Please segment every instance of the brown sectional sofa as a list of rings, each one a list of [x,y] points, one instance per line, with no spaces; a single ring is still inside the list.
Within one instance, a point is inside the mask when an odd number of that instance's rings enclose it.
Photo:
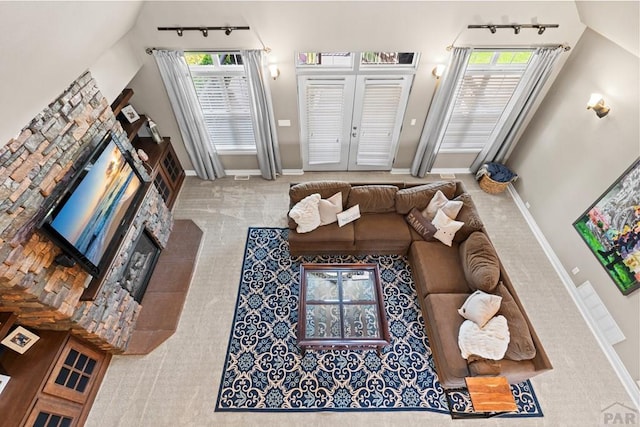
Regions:
[[[464,377],[475,375],[503,375],[512,383],[518,383],[553,368],[526,314],[511,282],[496,254],[495,257],[502,287],[490,290],[503,296],[503,303],[498,314],[504,314],[508,321],[512,342],[504,358],[497,362],[483,360],[473,361],[462,358],[457,342],[459,329],[464,319],[457,311],[475,289],[468,277],[468,241],[487,240],[484,247],[487,253],[495,253],[471,198],[460,181],[443,181],[424,184],[391,183],[381,184],[352,184],[340,181],[318,181],[291,185],[289,193],[291,207],[309,195],[319,193],[324,200],[342,191],[343,209],[359,204],[362,217],[340,228],[336,223],[322,226],[308,233],[297,233],[295,222],[289,218],[289,246],[292,255],[342,254],[399,254],[408,256],[426,326],[426,330],[441,385],[447,389],[465,387]],[[412,208],[425,209],[438,189],[450,199],[463,200],[463,207],[456,219],[466,223],[455,235],[451,248],[438,241],[427,241],[407,223],[405,218]]]

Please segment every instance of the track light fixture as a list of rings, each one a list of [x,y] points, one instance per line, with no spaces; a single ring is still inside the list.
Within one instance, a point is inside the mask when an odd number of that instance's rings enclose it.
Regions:
[[[224,31],[224,34],[228,36],[235,30],[250,30],[249,26],[226,26],[222,27],[157,27],[157,31],[175,31],[179,37],[183,37],[184,31],[197,31],[201,32],[203,37],[208,37],[210,31]]]
[[[549,28],[557,28],[560,26],[557,24],[510,24],[506,25],[496,24],[487,24],[485,25],[468,25],[467,28],[470,29],[489,29],[492,34],[496,33],[498,29],[508,28],[514,30],[514,34],[520,34],[523,28],[529,29],[529,28],[538,30],[537,33],[541,35]]]

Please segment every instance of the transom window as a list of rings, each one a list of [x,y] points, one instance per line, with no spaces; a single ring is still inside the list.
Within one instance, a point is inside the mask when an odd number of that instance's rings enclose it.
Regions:
[[[191,73],[191,77],[196,91],[210,138],[219,154],[255,154],[256,146],[250,107],[249,92],[241,54],[237,52],[185,52],[185,57]]]
[[[492,133],[500,121],[507,106],[511,100],[530,61],[534,50],[509,51],[505,50],[475,50],[470,55],[465,73],[457,84],[455,99],[440,150],[442,152],[480,152],[489,140]]]
[[[379,69],[400,69],[404,68],[415,69],[417,66],[418,54],[414,52],[393,52],[369,51],[367,52],[298,52],[296,60],[296,64],[299,71],[306,68],[314,69],[316,71],[324,68],[329,69],[353,70],[364,69],[372,70]]]

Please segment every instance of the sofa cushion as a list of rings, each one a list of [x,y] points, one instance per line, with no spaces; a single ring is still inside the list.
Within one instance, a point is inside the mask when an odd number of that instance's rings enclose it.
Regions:
[[[451,246],[456,233],[464,226],[464,222],[456,221],[447,216],[440,208],[436,214],[434,219],[433,219],[432,223],[437,230],[433,236],[447,246]]]
[[[486,235],[482,232],[474,232],[459,246],[461,263],[467,282],[472,290],[481,290],[485,292],[492,293],[495,291],[500,277],[500,268],[498,256],[493,246]]]
[[[464,377],[469,376],[467,361],[462,358],[458,342],[458,334],[460,327],[464,320],[457,312],[457,308],[461,306],[468,295],[464,294],[456,294],[445,293],[441,294],[429,294],[423,301],[425,321],[430,346],[434,359],[436,370],[441,384],[446,388],[465,387]]]
[[[429,220],[417,209],[413,208],[405,218],[408,224],[419,234],[421,238],[425,240],[430,241],[435,239],[433,235],[437,230]]]
[[[475,355],[470,355],[467,359],[468,368],[472,376],[496,376],[500,375],[501,371],[501,361],[488,359]]]
[[[306,197],[302,200],[294,205],[292,209],[290,210],[289,215],[297,224],[296,232],[300,233],[306,233],[312,231],[320,226],[321,221],[318,206],[320,199],[320,194],[313,194]]]
[[[353,223],[347,224],[340,228],[336,222],[328,225],[320,227],[309,233],[298,233],[294,230],[291,230],[288,237],[290,252],[295,255],[302,254],[311,254],[334,253],[344,251],[351,251],[355,249],[354,238],[354,230]]]
[[[444,195],[450,200],[454,197],[456,189],[456,183],[451,181],[438,181],[405,189],[403,189],[398,191],[396,195],[396,209],[397,213],[404,215],[408,214],[414,207],[421,211],[425,209],[437,191],[441,190]]]
[[[440,209],[451,219],[455,220],[463,205],[462,200],[449,200],[440,189],[438,190],[433,197],[427,206],[422,212],[423,216],[430,220],[434,219],[437,212]]]
[[[398,191],[398,187],[391,185],[363,185],[361,186],[352,186],[347,204],[348,208],[359,204],[361,213],[382,213],[395,212],[395,195]]]
[[[505,358],[517,361],[531,359],[535,357],[536,351],[527,322],[519,307],[510,293],[504,284],[500,283],[497,288],[497,295],[502,296],[502,303],[498,313],[504,316],[507,320],[511,337],[505,356]]]
[[[480,328],[484,327],[496,314],[500,308],[502,297],[477,290],[467,298],[462,306],[458,309],[458,313],[464,318],[473,322]]]
[[[356,249],[363,252],[378,253],[399,253],[406,254],[411,243],[411,237],[408,226],[403,217],[394,213],[370,213],[366,214],[362,214],[360,218],[354,222],[355,240]]]
[[[351,186],[348,182],[338,181],[311,181],[308,182],[297,184],[290,187],[289,192],[290,201],[292,205],[298,202],[308,196],[315,193],[320,194],[322,199],[327,199],[334,195],[338,191],[342,193],[343,208],[345,209],[351,187]]]
[[[337,192],[332,196],[327,199],[321,199],[319,202],[318,207],[320,218],[320,225],[327,225],[333,223],[337,221],[337,214],[342,212],[343,208],[342,201],[342,192]]]
[[[455,219],[464,223],[463,227],[455,234],[454,241],[459,242],[465,241],[472,232],[481,230],[484,226],[473,201],[468,193],[462,193],[453,200],[464,202],[462,208]]]
[[[420,296],[422,296],[433,293],[461,293],[468,295],[471,291],[468,286],[461,268],[458,248],[458,244],[454,243],[452,247],[448,247],[437,241],[414,241],[411,245],[409,252],[410,265],[414,276],[414,281]]]

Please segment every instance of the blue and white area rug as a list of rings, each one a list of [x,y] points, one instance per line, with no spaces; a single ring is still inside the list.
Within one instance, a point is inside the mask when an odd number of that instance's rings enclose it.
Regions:
[[[287,239],[288,230],[277,228],[249,228],[237,304],[216,406],[216,411],[311,411],[334,410],[424,410],[450,414],[450,409],[457,412],[471,411],[471,404],[467,393],[462,391],[447,395],[439,383],[434,369],[423,320],[408,264],[403,256],[338,256],[290,257]],[[307,351],[303,358],[296,342],[298,314],[299,271],[301,262],[332,263],[378,263],[392,344],[383,349],[380,357],[375,350],[357,350]],[[530,383],[527,381],[512,387],[519,411],[505,416],[543,416]]]

